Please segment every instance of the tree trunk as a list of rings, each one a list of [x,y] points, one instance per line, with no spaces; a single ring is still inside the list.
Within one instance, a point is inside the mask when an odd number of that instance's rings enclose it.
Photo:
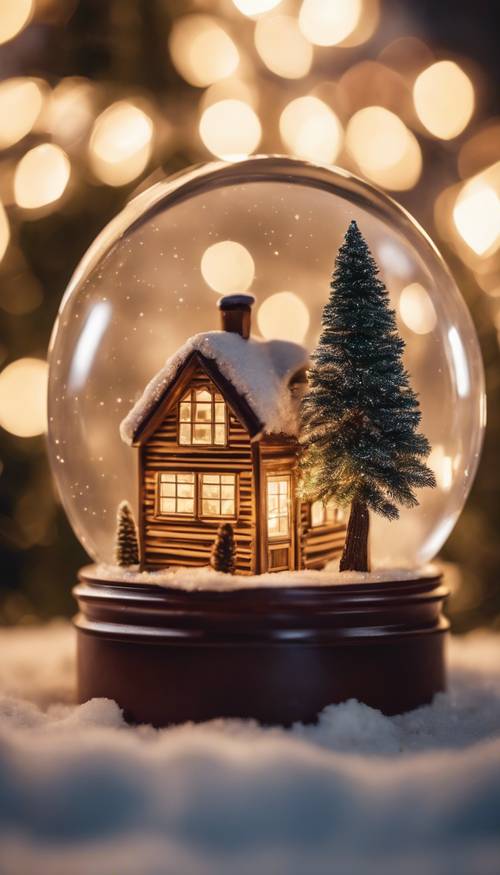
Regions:
[[[351,509],[349,519],[345,544],[342,556],[340,562],[340,571],[344,571],[348,570],[365,572],[370,570],[368,555],[369,513],[367,505],[359,501],[354,500],[351,505]]]

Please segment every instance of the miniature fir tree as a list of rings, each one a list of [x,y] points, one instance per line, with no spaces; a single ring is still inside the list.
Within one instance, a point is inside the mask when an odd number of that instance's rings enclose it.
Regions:
[[[118,507],[117,516],[117,525],[115,549],[115,557],[117,565],[124,567],[139,564],[139,555],[137,531],[135,522],[130,505],[127,501],[122,501]]]
[[[301,430],[303,491],[309,497],[326,501],[333,498],[340,506],[351,505],[346,541],[339,570],[369,570],[368,542],[369,509],[391,520],[399,516],[398,505],[409,507],[419,504],[413,489],[435,485],[434,475],[424,462],[430,451],[429,441],[417,430],[421,417],[417,396],[412,389],[402,359],[404,343],[397,330],[395,314],[389,305],[388,292],[378,275],[378,268],[356,223],[352,220],[337,256],[329,300],[324,309],[319,344],[313,355],[308,388],[301,405]]]
[[[222,523],[219,527],[215,541],[211,552],[210,565],[216,571],[226,573],[233,574],[235,570],[235,564],[236,552],[233,528],[230,523]]]

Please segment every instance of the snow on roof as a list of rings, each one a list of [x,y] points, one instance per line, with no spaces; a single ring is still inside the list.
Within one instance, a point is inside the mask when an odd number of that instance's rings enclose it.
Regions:
[[[143,394],[120,425],[120,434],[125,443],[132,444],[140,426],[172,382],[178,371],[195,350],[215,362],[220,372],[245,399],[262,424],[265,433],[297,434],[297,401],[288,387],[291,376],[308,365],[308,354],[304,347],[288,341],[276,340],[263,341],[254,338],[244,339],[238,334],[225,331],[211,331],[194,335],[170,358],[146,387]]]

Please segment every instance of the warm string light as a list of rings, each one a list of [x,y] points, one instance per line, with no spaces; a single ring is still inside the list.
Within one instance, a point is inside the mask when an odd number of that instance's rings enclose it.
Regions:
[[[297,79],[306,76],[310,71],[313,59],[313,49],[311,44],[303,35],[295,17],[277,14],[259,18],[255,28],[255,45],[260,58],[269,70],[278,76],[288,79]]]
[[[228,240],[223,240],[208,247],[203,254],[200,267],[203,278],[209,287],[218,293],[225,294],[236,292],[244,292],[248,290],[253,281],[255,273],[255,266],[252,256],[246,247],[236,241]]]
[[[200,101],[200,108],[202,112],[209,106],[227,99],[233,99],[241,101],[248,104],[254,109],[258,108],[259,100],[259,96],[258,89],[250,82],[234,77],[229,77],[210,86],[205,90]]]
[[[465,129],[471,118],[474,108],[474,89],[469,77],[456,63],[449,61],[441,61],[431,65],[418,76],[414,85],[413,94],[416,111],[421,122],[430,133],[439,138],[447,140],[456,137]]]
[[[207,151],[220,158],[234,162],[256,152],[263,136],[260,118],[271,98],[258,82],[266,74],[241,47],[246,43],[238,38],[246,27],[253,35],[259,61],[276,77],[272,88],[285,88],[279,80],[299,80],[311,74],[317,45],[317,60],[324,58],[326,47],[343,46],[343,52],[369,38],[378,24],[379,0],[302,0],[294,6],[281,0],[231,0],[237,14],[194,12],[175,17],[168,39],[169,53],[178,72],[190,85],[204,89],[200,105],[199,135]],[[362,79],[349,76],[359,63],[350,66],[341,78],[310,94],[291,93],[280,107],[278,134],[287,153],[326,165],[339,160],[389,191],[405,191],[417,185],[423,168],[420,144],[409,126],[414,123],[403,92],[410,94],[421,131],[444,141],[460,136],[469,125],[475,108],[474,84],[460,64],[450,60],[434,60],[431,49],[420,40],[403,38],[387,45],[373,64],[386,71],[385,78],[373,76],[365,95]],[[121,187],[143,174],[160,139],[158,117],[125,97],[110,106],[95,119],[96,85],[81,77],[67,77],[50,90],[46,82],[30,77],[14,77],[0,83],[0,149],[10,149],[34,132],[54,141],[29,149],[17,159],[13,182],[15,203],[27,212],[57,203],[68,187],[74,151],[88,136],[88,161],[96,178],[103,184]],[[498,150],[492,152],[490,130],[477,134],[460,150],[459,171],[467,179],[445,202],[447,235],[464,262],[474,269],[485,291],[496,268],[492,258],[500,247],[500,186],[481,168],[491,163]],[[0,43],[13,39],[30,23],[35,7],[34,0],[4,0],[0,15]],[[400,295],[400,316],[415,333],[431,319],[412,285]],[[10,222],[0,204],[0,259],[4,255],[10,239]],[[480,150],[489,149],[490,158],[474,165]]]
[[[55,88],[50,97],[48,102],[45,123],[49,132],[64,145],[72,145],[83,137],[90,128],[94,114],[93,87],[86,79],[78,77],[69,77],[62,80]]]
[[[260,306],[257,312],[257,322],[260,333],[267,339],[275,339],[290,340],[299,343],[303,342],[308,331],[310,322],[310,315],[307,306],[297,294],[289,291],[282,291],[274,294],[267,298]]]
[[[346,132],[346,145],[349,152],[365,176],[377,184],[393,190],[405,190],[413,187],[419,179],[422,167],[422,160],[420,148],[414,135],[396,114],[380,106],[370,106],[356,112],[349,121]]]
[[[46,362],[35,358],[22,358],[9,364],[0,374],[0,426],[14,435],[23,438],[32,437],[42,434],[46,429],[47,421],[46,406],[48,367]]]
[[[40,115],[43,106],[44,96],[41,84],[33,79],[19,77],[5,80],[0,85],[0,149],[6,149],[24,138],[32,130]]]
[[[434,473],[439,488],[445,492],[449,491],[453,483],[453,458],[445,453],[443,446],[437,445],[432,448],[428,461],[428,465]]]
[[[140,175],[148,164],[151,155],[154,130],[152,119],[137,106],[123,99],[111,105],[97,118],[90,137],[89,150],[90,164],[97,178],[110,186],[119,186],[129,183]]]
[[[71,168],[69,160],[65,152],[56,144],[44,143],[32,149],[23,156],[16,169],[14,179],[14,196],[19,207],[28,210],[41,208],[56,202],[63,195],[70,178]]]
[[[207,15],[192,14],[175,19],[169,38],[170,53],[175,67],[187,82],[194,86],[205,87],[231,75],[236,71],[240,60],[238,50],[233,40],[217,20]]]
[[[354,32],[362,15],[362,0],[310,0],[303,0],[299,15],[299,25],[305,37],[312,43],[319,46],[332,46],[341,43]]]
[[[249,155],[256,150],[261,138],[262,132],[261,126],[258,116],[250,105],[242,100],[232,99],[226,99],[213,104],[205,109],[202,114],[199,125],[200,137],[206,148],[216,156],[229,161],[236,161]]]
[[[320,163],[333,163],[336,159],[342,146],[343,133],[341,124],[335,114],[326,103],[314,96],[304,96],[291,101],[282,112],[279,123],[282,141],[289,152],[294,155],[302,158]]]
[[[34,0],[2,0],[0,11],[0,44],[9,41],[18,35],[28,24],[32,16],[34,9]]]
[[[456,228],[461,237],[474,253],[479,256],[491,255],[500,246],[500,199],[495,189],[480,177],[468,183],[459,194],[453,209],[453,220]]]
[[[415,333],[421,335],[429,334],[436,327],[437,321],[436,313],[431,299],[425,288],[417,281],[406,286],[401,292],[399,300],[399,313],[402,320],[409,329]]]
[[[2,203],[0,201],[0,262],[4,256],[10,241],[10,226],[6,212]]]
[[[259,16],[271,10],[281,4],[282,0],[233,0],[234,5],[240,12],[249,17]]]

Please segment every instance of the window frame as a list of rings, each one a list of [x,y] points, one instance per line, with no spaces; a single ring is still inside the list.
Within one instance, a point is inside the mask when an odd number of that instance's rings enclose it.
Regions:
[[[266,480],[266,530],[268,543],[275,544],[280,541],[285,542],[291,542],[292,536],[293,521],[292,516],[292,481],[290,472],[282,473],[274,473],[268,472]],[[269,528],[270,513],[269,506],[269,484],[274,481],[278,481],[278,514],[276,519],[284,518],[284,514],[279,513],[279,500],[281,496],[279,489],[279,481],[287,482],[287,533],[278,532],[271,535]]]
[[[156,472],[155,495],[155,518],[173,518],[194,519],[196,516],[196,503],[197,499],[196,478],[196,473],[188,471],[167,470]],[[161,508],[161,498],[166,496],[161,495],[162,476],[169,475],[175,478],[182,476],[193,476],[193,512],[175,511],[163,511]],[[177,491],[178,483],[177,479],[174,480],[175,488],[175,495],[173,496],[177,504],[179,497]]]
[[[180,398],[177,405],[177,442],[179,446],[188,447],[211,447],[218,448],[227,447],[229,442],[228,416],[228,405],[223,395],[216,387],[209,384],[197,386],[191,386]],[[209,425],[211,436],[210,442],[193,442],[193,435],[195,425]],[[197,403],[211,403],[211,415],[210,420],[197,422],[194,417]],[[190,443],[181,441],[181,429],[183,425],[190,425]],[[216,425],[222,425],[224,429],[224,443],[215,443]],[[224,422],[216,421],[216,404],[224,404]],[[190,404],[190,420],[181,420],[181,409],[183,404]],[[196,393],[207,392],[211,397],[210,402],[196,402]],[[217,401],[215,396],[219,396],[223,401]]]
[[[185,521],[189,520],[201,522],[211,522],[215,524],[220,520],[237,522],[239,515],[239,473],[235,471],[185,471],[169,469],[155,472],[155,490],[154,513],[155,519],[168,519],[172,521],[179,520]],[[226,515],[202,514],[202,479],[204,475],[221,477],[228,475],[234,477],[234,514]],[[173,511],[161,511],[161,491],[162,475],[170,475],[176,477],[184,475],[192,475],[194,486],[194,505],[192,513]],[[176,493],[175,498],[179,498]],[[216,500],[222,501],[222,498]]]
[[[239,488],[239,480],[237,472],[224,471],[224,472],[215,471],[211,472],[206,471],[204,472],[199,472],[197,478],[197,500],[198,518],[201,520],[237,520],[239,510],[238,506]],[[203,514],[203,478],[206,476],[217,476],[221,479],[224,475],[233,477],[234,499],[234,513],[230,514]],[[218,501],[221,506],[222,502],[222,493],[219,498],[214,500]],[[220,490],[222,491],[222,480],[219,481]]]

